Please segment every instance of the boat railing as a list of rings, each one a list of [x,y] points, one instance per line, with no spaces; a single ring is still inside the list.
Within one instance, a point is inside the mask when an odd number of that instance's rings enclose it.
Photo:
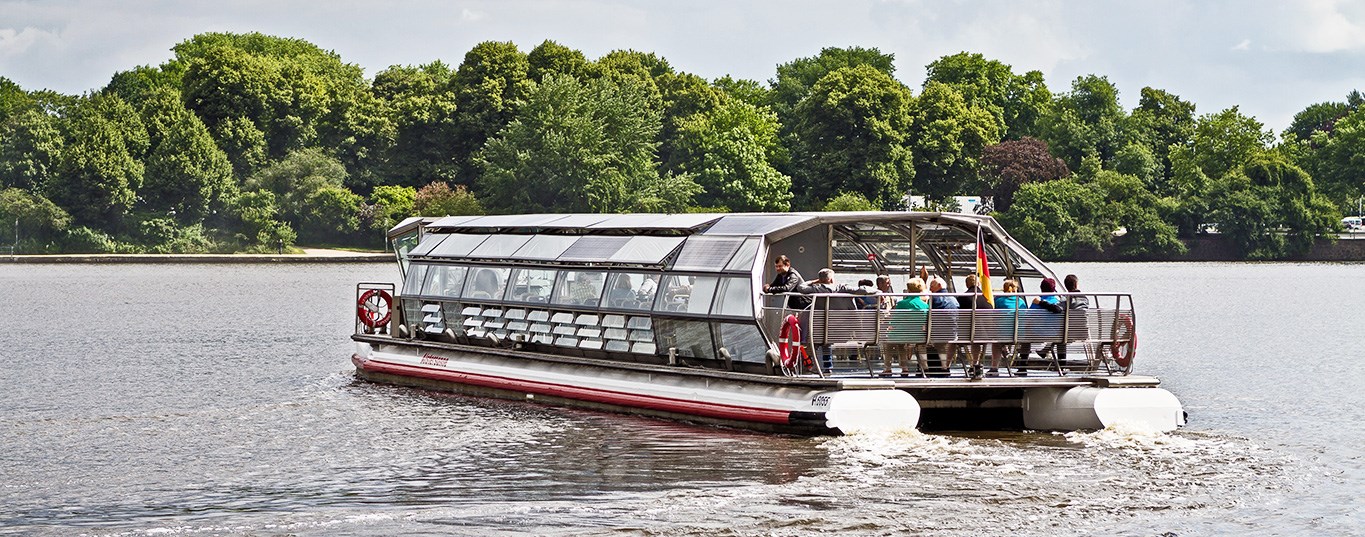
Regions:
[[[788,315],[796,315],[802,328],[801,341],[814,362],[807,366],[801,364],[787,374],[852,375],[875,375],[884,370],[881,355],[891,352],[912,352],[918,354],[939,354],[939,365],[919,371],[901,371],[901,375],[962,377],[982,374],[975,366],[1003,365],[1002,375],[1017,375],[1020,371],[1039,370],[1055,374],[1124,375],[1131,373],[1136,347],[1136,317],[1130,293],[994,293],[994,298],[1018,297],[1023,305],[1016,309],[978,307],[975,293],[888,293],[873,295],[834,293],[798,295],[812,298],[811,305],[799,310],[788,308],[787,295],[765,295],[762,319],[764,329],[775,342]],[[925,309],[895,309],[893,304],[909,296],[922,297]],[[1035,298],[1055,296],[1061,311],[1029,307]],[[933,297],[971,304],[965,308],[933,308]]]

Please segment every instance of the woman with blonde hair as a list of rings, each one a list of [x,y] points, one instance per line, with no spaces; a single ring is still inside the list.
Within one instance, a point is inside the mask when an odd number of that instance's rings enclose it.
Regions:
[[[913,353],[917,359],[921,374],[927,371],[927,361],[923,344],[897,343],[886,343],[882,351],[884,364],[883,376],[891,376],[893,356],[899,359],[902,377],[909,377],[909,354]],[[907,281],[905,291],[909,295],[894,304],[893,310],[927,311],[929,306],[922,295],[925,291],[926,285],[922,278],[916,277]],[[906,312],[891,313],[892,318],[888,336],[898,336],[913,340],[919,334],[918,325],[922,317]]]
[[[1016,310],[1028,308],[1028,303],[1021,296],[995,296],[994,301],[995,309]],[[1002,343],[992,344],[990,368],[988,374],[993,376],[998,374],[999,365],[1005,353],[1006,344]],[[1005,280],[1002,289],[1002,293],[1018,293],[1020,289],[1019,283],[1014,280]]]

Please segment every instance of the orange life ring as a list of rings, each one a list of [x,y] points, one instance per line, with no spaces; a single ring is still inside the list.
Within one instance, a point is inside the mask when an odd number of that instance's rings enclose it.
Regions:
[[[369,289],[360,295],[357,302],[357,314],[360,322],[371,329],[387,324],[391,317],[392,296],[387,291],[380,289]]]
[[[795,369],[798,359],[802,359],[806,366],[813,369],[814,366],[801,343],[801,333],[797,316],[793,314],[786,317],[781,327],[778,340],[778,348],[782,367],[786,369]]]
[[[1137,339],[1132,316],[1124,314],[1119,316],[1116,321],[1116,328],[1122,328],[1129,337],[1123,341],[1115,341],[1111,346],[1111,356],[1117,365],[1125,369],[1131,367],[1137,344]],[[1116,340],[1118,330],[1116,329]]]

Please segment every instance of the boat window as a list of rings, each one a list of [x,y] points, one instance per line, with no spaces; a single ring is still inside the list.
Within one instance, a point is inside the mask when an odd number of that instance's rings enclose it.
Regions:
[[[403,290],[403,294],[414,296],[419,295],[421,290],[428,270],[430,265],[420,263],[413,265],[407,276]]]
[[[721,278],[712,313],[719,315],[727,315],[752,317],[755,292],[749,278],[737,278]]]
[[[557,271],[553,270],[520,268],[512,271],[506,293],[506,300],[510,302],[535,303],[544,303],[548,302]]]
[[[418,244],[420,229],[419,227],[392,239],[392,244],[398,262],[400,266],[400,272],[406,275],[409,265],[409,252],[415,248]]]
[[[639,310],[647,310],[651,308],[657,293],[659,276],[655,274],[629,273],[615,273],[610,276],[606,294],[606,307]]]
[[[715,350],[711,335],[710,323],[702,321],[692,321],[661,319],[656,319],[654,331],[658,343],[657,348],[665,353],[670,348],[676,349],[678,356],[709,359],[715,359]]]
[[[680,276],[665,276],[659,291],[655,306],[655,311],[675,312],[701,314],[708,314],[718,281],[717,277],[703,276]]]
[[[602,295],[606,273],[602,271],[562,271],[559,276],[555,289],[553,303],[565,305],[581,305],[594,307],[598,305]]]
[[[422,294],[428,296],[459,297],[465,280],[467,267],[458,266],[434,265],[429,268]]]
[[[717,272],[723,269],[743,241],[739,238],[718,238],[699,236],[689,237],[674,262],[672,268],[676,270],[684,270],[710,272]]]
[[[500,259],[509,257],[529,241],[531,237],[527,235],[492,235],[470,253],[468,257]]]
[[[535,235],[513,254],[509,257],[513,259],[544,260],[555,260],[568,248],[578,240],[577,236],[557,235]]]
[[[450,235],[444,234],[427,234],[417,246],[409,251],[407,255],[414,255],[418,256],[427,255],[444,240]],[[394,240],[396,242],[402,238]]]
[[[439,244],[433,248],[430,255],[434,257],[442,257],[461,258],[466,256],[475,248],[488,238],[488,235],[452,234]]]
[[[756,238],[750,238],[745,240],[729,263],[725,267],[725,271],[740,271],[749,272],[753,270],[756,256],[757,256],[760,239]]]
[[[683,237],[636,236],[632,238],[610,256],[609,261],[621,263],[654,264],[660,263],[684,241]]]
[[[740,362],[765,363],[768,347],[757,326],[751,324],[729,323],[716,323],[715,332],[719,339],[719,346],[725,348],[733,361]]]
[[[468,276],[463,295],[466,298],[488,300],[494,300],[502,297],[510,269],[504,268],[471,267],[468,271]]]

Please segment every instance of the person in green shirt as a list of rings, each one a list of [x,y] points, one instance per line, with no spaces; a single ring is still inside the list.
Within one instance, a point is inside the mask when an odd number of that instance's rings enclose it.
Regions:
[[[898,360],[900,364],[902,377],[909,377],[909,354],[914,354],[917,359],[921,375],[927,370],[927,361],[924,352],[924,345],[920,344],[896,343],[885,343],[882,350],[884,369],[881,376],[891,376],[893,361]],[[893,309],[902,310],[928,310],[929,306],[922,296],[908,296],[894,303]],[[924,293],[926,284],[922,278],[914,277],[907,282],[905,292],[909,294]],[[893,325],[888,334],[897,331],[898,327]],[[913,331],[909,326],[905,329]]]

